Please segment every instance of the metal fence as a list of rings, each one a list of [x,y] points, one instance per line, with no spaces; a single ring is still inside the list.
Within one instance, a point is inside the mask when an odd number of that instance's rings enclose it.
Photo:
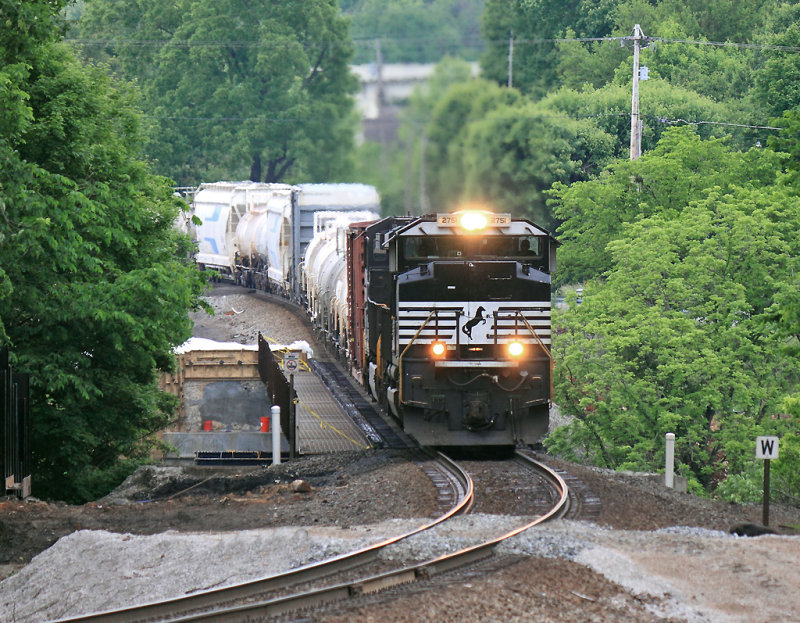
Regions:
[[[281,428],[288,437],[288,433],[291,429],[290,422],[290,409],[292,405],[293,389],[283,373],[267,342],[259,332],[258,339],[258,365],[260,378],[266,385],[268,395],[270,399],[270,404],[279,406],[281,411]]]
[[[29,374],[14,373],[9,362],[9,352],[7,347],[3,347],[0,351],[0,401],[2,405],[2,419],[0,419],[0,464],[2,464],[3,492],[14,494],[22,498],[28,497],[31,492],[31,458],[30,445]]]

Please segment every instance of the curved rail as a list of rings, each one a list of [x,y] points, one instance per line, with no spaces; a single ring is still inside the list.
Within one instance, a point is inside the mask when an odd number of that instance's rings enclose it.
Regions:
[[[495,547],[504,541],[548,520],[562,516],[568,503],[569,491],[565,481],[557,472],[532,458],[517,451],[515,458],[535,466],[559,492],[559,499],[551,510],[528,523],[502,535],[479,544],[414,565],[345,583],[258,603],[198,613],[175,619],[171,619],[169,623],[184,623],[206,621],[235,623],[257,617],[272,617],[292,611],[383,590],[395,586],[427,578],[476,561],[491,555]]]
[[[388,538],[378,543],[325,560],[309,564],[278,574],[244,583],[197,593],[173,599],[147,603],[116,610],[87,614],[58,620],[52,623],[64,623],[82,621],[101,623],[131,623],[147,620],[184,620],[174,618],[183,614],[212,608],[222,603],[249,599],[305,582],[310,582],[335,573],[345,571],[375,561],[381,549],[432,528],[459,514],[468,512],[473,502],[474,484],[471,477],[456,463],[444,454],[427,451],[428,455],[436,462],[457,491],[456,502],[448,511],[431,521],[401,535]],[[190,614],[185,620],[195,620]]]

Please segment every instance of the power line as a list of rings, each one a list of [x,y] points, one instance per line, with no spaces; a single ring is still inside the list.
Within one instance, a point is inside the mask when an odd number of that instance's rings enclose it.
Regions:
[[[669,43],[678,43],[696,45],[704,45],[720,47],[734,47],[744,49],[749,49],[768,50],[794,52],[800,52],[800,47],[796,46],[789,46],[766,44],[754,44],[731,42],[700,41],[694,40],[667,39],[656,37],[648,37],[650,41]]]
[[[296,118],[282,118],[260,117],[204,117],[182,116],[158,116],[144,115],[141,117],[145,119],[159,120],[192,121],[236,122],[261,121],[271,123],[306,123],[311,120],[318,121],[322,119],[318,117]]]
[[[319,117],[297,118],[245,117],[228,116],[224,117],[184,116],[152,116],[146,115],[142,118],[160,121],[222,122],[254,122],[277,123],[306,123],[311,120],[316,121],[324,120]],[[642,118],[652,122],[656,122],[668,125],[712,125],[732,127],[747,129],[782,130],[783,128],[774,126],[729,122],[705,120],[689,120],[681,118],[673,119],[644,114],[640,114]],[[532,118],[549,118],[554,119],[566,117],[575,120],[592,119],[614,117],[629,117],[630,113],[626,112],[608,112],[604,113],[581,115],[554,114],[528,115]],[[509,115],[508,118],[519,119],[521,115]]]
[[[77,45],[129,45],[137,47],[173,46],[188,47],[285,47],[290,44],[286,42],[272,42],[260,40],[191,40],[177,41],[173,39],[149,40],[123,39],[64,39],[67,43]],[[744,49],[762,49],[793,52],[800,52],[800,47],[741,43],[671,39],[640,36],[640,41],[684,44],[691,45],[706,45]],[[289,123],[306,122],[312,119],[283,119],[263,117],[237,117],[148,116],[144,118],[164,121]],[[616,37],[587,37],[514,39],[514,44],[616,42],[623,43],[633,41],[635,37],[628,36]],[[651,116],[645,116],[650,120],[665,124],[710,125],[767,130],[779,130],[783,128],[773,126],[702,120],[670,119]],[[375,45],[375,41],[414,42],[427,42],[435,40],[429,37],[364,37],[352,39],[356,45],[362,44]],[[570,118],[579,119],[608,116],[627,116],[628,113],[607,113]],[[493,43],[507,44],[506,40],[498,40]]]
[[[296,42],[275,42],[259,40],[186,40],[164,39],[87,39],[73,38],[64,40],[68,45],[101,46],[162,47],[166,46],[185,47],[284,47]],[[658,37],[644,37],[645,42],[655,42],[761,50],[767,50],[800,53],[800,46],[786,46],[782,45],[681,39],[670,39]],[[567,43],[626,42],[633,39],[629,36],[606,36],[597,37],[514,38],[515,45],[535,45],[547,43]],[[365,36],[352,39],[353,44],[373,47],[376,39],[397,44],[408,43],[422,43],[437,42],[444,45],[439,37],[407,37]],[[508,45],[508,40],[486,40],[470,37],[460,39],[452,45]],[[315,40],[314,43],[327,45],[334,41]]]
[[[652,119],[659,122],[667,124],[679,124],[681,123],[689,125],[715,125],[737,127],[751,129],[780,130],[784,129],[784,128],[772,126],[752,125],[733,123],[699,120],[701,121],[691,121],[683,119],[666,119],[654,117]]]
[[[202,47],[248,48],[259,47],[270,47],[274,48],[287,47],[298,43],[305,44],[310,42],[297,40],[279,42],[260,40],[193,40],[157,39],[152,40],[124,39],[64,39],[63,41],[70,45],[75,45],[101,47],[107,46],[114,47],[128,46],[133,47],[165,47],[169,46],[185,48]],[[320,41],[316,40],[312,42],[322,45],[329,45],[333,43],[343,43],[339,41],[329,40]]]
[[[800,53],[800,46],[789,46],[769,44],[746,43],[680,39],[671,39],[650,36],[641,38],[643,41],[650,42],[673,43],[722,47],[733,47],[743,49],[748,49],[782,51]],[[515,44],[569,43],[614,42],[624,43],[634,39],[630,36],[609,36],[605,37],[583,37],[561,38],[537,38],[527,39],[515,38]],[[499,40],[489,40],[492,45],[507,45],[507,39]]]

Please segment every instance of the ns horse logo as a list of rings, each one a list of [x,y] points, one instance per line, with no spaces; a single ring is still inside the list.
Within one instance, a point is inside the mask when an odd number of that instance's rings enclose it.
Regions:
[[[470,338],[472,337],[471,333],[473,328],[477,325],[481,323],[486,323],[486,318],[483,314],[486,308],[479,306],[476,311],[474,317],[470,320],[462,327],[462,331]]]

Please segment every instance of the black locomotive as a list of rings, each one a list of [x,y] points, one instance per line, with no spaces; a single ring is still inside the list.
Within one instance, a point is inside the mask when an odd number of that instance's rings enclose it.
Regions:
[[[499,446],[535,443],[548,431],[552,361],[550,350],[551,275],[555,268],[556,242],[549,233],[527,220],[481,210],[467,210],[450,214],[385,219],[350,225],[347,249],[350,324],[346,331],[347,355],[355,375],[360,377],[374,397],[402,422],[404,430],[424,445],[444,447]]]

